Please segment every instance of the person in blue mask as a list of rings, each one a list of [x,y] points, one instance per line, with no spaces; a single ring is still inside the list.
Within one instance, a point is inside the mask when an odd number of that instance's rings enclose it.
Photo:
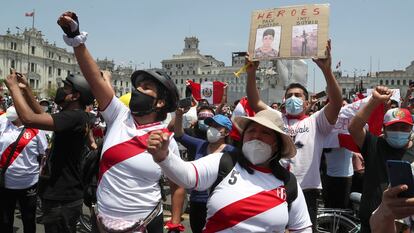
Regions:
[[[331,44],[328,40],[326,47],[327,58],[314,59],[314,62],[318,65],[325,77],[329,102],[325,107],[310,116],[306,115],[309,104],[309,94],[305,87],[299,83],[293,83],[287,86],[285,93],[284,109],[285,113],[282,118],[284,123],[284,132],[288,134],[293,140],[297,150],[296,156],[288,160],[284,160],[285,164],[296,177],[304,193],[308,209],[313,225],[313,232],[317,232],[316,231],[317,199],[322,188],[319,168],[324,142],[336,124],[338,114],[342,106],[342,100],[341,91],[331,69]],[[254,62],[247,60],[247,79],[246,91],[249,104],[255,113],[270,108],[260,98],[256,83],[256,70],[258,66],[258,62]],[[278,111],[271,109],[276,114],[283,114]]]
[[[382,194],[389,184],[388,179],[388,175],[385,164],[387,160],[405,160],[411,163],[414,161],[414,149],[411,137],[412,135],[413,121],[409,110],[404,108],[393,108],[388,110],[385,114],[383,120],[383,135],[378,137],[373,135],[364,128],[370,116],[375,108],[381,104],[389,103],[392,94],[391,90],[383,86],[379,86],[372,92],[372,96],[366,105],[358,111],[351,121],[348,129],[355,142],[360,149],[362,155],[365,161],[365,172],[360,211],[360,217],[362,225],[361,233],[371,232],[369,220],[374,210],[380,205]]]

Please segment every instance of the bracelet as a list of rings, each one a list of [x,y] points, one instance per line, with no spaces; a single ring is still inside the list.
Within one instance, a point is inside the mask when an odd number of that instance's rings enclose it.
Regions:
[[[80,34],[72,38],[68,37],[65,33],[63,36],[63,39],[65,43],[69,46],[74,47],[78,47],[80,45],[85,43],[87,39],[88,33],[86,32],[81,32]]]

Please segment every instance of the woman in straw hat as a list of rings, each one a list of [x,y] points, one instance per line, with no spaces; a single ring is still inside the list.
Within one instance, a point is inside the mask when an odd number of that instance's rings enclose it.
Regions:
[[[237,117],[234,122],[241,130],[243,144],[241,149],[242,153],[236,156],[233,168],[223,176],[221,181],[217,184],[217,179],[221,177],[222,159],[227,154],[221,154],[213,156],[207,156],[193,162],[186,162],[174,156],[170,156],[168,149],[169,140],[168,136],[160,131],[153,131],[148,140],[148,150],[153,156],[154,161],[158,163],[169,178],[181,186],[198,190],[207,190],[213,186],[215,190],[210,193],[210,197],[207,204],[207,221],[203,232],[283,232],[287,229],[297,232],[312,232],[310,219],[308,214],[305,200],[302,192],[295,181],[293,186],[297,189],[294,200],[288,201],[292,184],[288,185],[289,179],[294,180],[294,176],[279,164],[279,159],[284,158],[290,158],[296,155],[296,150],[291,138],[282,131],[283,123],[280,115],[270,110],[264,110],[251,117]]]

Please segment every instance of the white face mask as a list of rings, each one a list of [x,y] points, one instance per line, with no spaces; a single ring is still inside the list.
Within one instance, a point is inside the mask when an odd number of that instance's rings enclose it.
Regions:
[[[270,159],[272,155],[272,151],[271,146],[264,142],[260,140],[252,140],[243,144],[242,149],[242,151],[244,155],[252,164],[256,165],[261,164],[265,162]]]
[[[18,115],[14,107],[12,106],[13,107],[9,107],[6,111],[6,118],[10,121],[12,122],[18,119]]]
[[[213,143],[217,142],[219,140],[225,136],[221,135],[220,131],[213,127],[209,127],[206,134],[207,136],[207,138],[208,142]]]

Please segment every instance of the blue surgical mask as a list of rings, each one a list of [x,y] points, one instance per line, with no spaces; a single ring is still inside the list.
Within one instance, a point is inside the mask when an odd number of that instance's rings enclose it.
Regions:
[[[410,135],[410,132],[392,131],[386,131],[386,135],[385,139],[390,146],[394,148],[402,148],[406,145],[407,145]]]
[[[198,120],[198,126],[199,130],[203,131],[207,131],[209,127],[209,126],[204,123],[204,120]]]
[[[297,96],[293,96],[287,99],[286,98],[285,106],[286,112],[290,115],[294,115],[292,116],[299,115],[303,110],[303,100],[300,98],[295,97]]]

